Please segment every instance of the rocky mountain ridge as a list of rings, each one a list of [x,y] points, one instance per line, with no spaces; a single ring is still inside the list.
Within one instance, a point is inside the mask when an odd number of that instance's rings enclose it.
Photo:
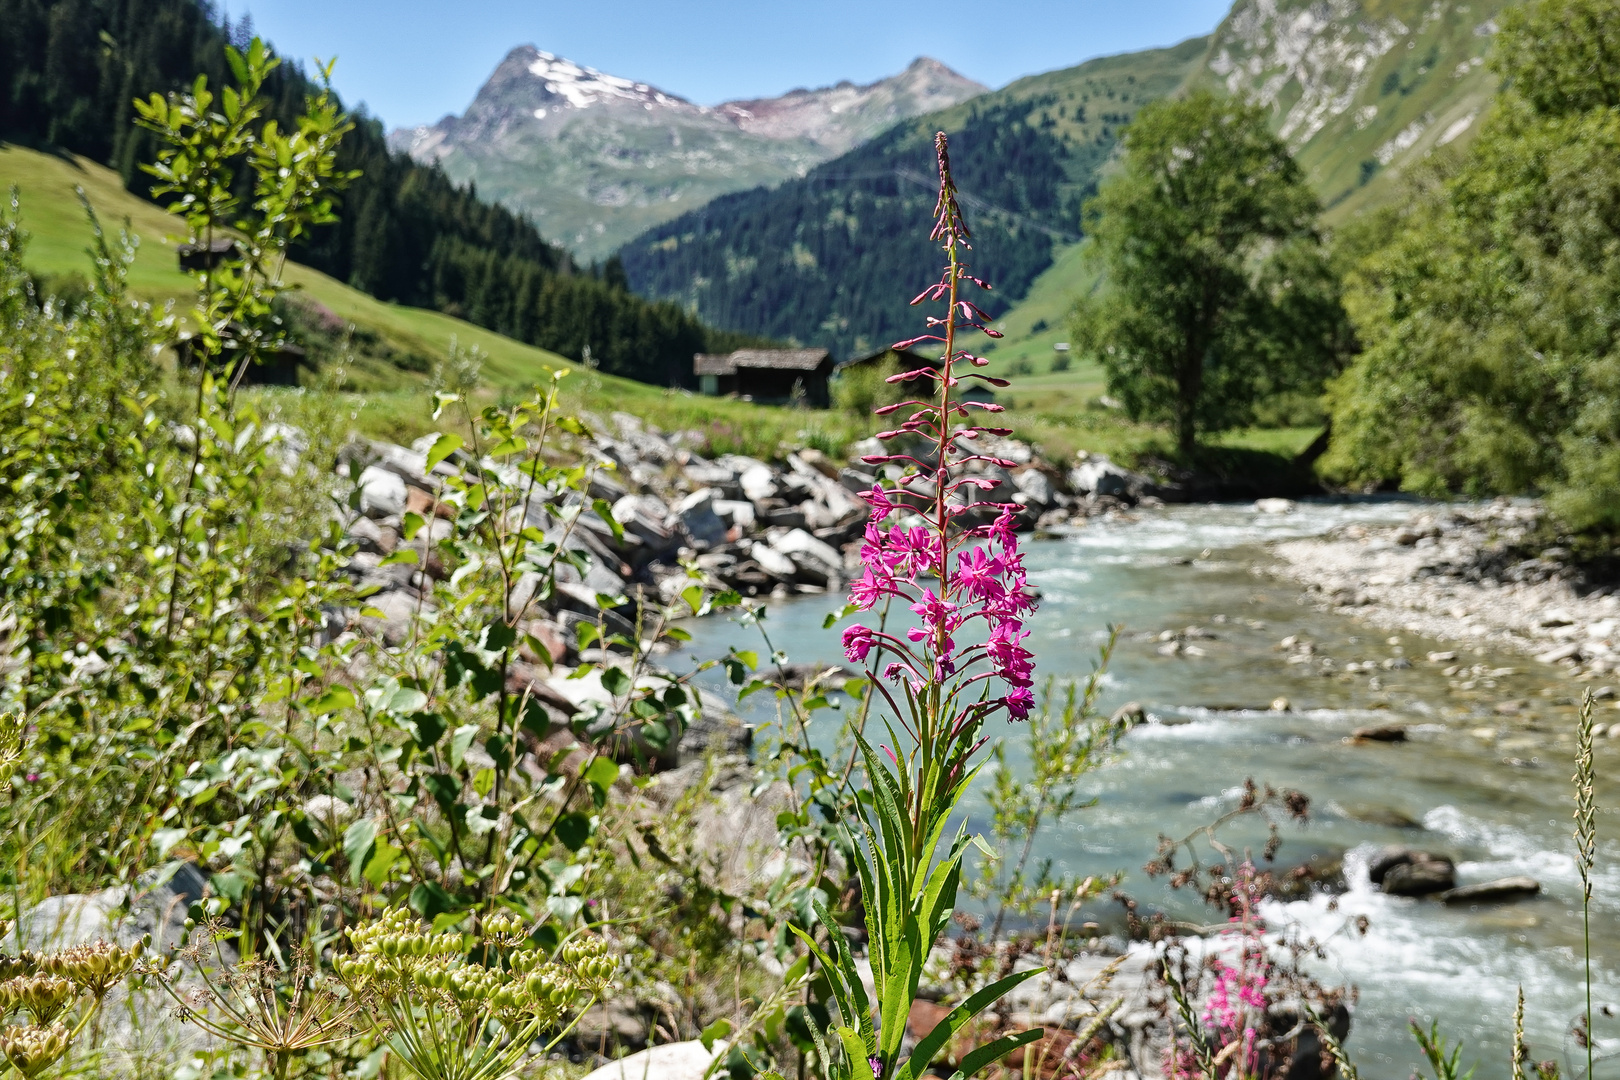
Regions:
[[[588,259],[599,258],[643,230],[724,193],[803,175],[810,167],[845,152],[900,120],[953,105],[987,89],[929,58],[919,58],[898,75],[860,86],[848,81],[817,89],[798,89],[781,96],[702,106],[647,84],[598,71],[528,45],[508,53],[464,114],[390,134],[390,145],[420,161],[438,163],[457,181],[476,181],[482,193],[533,215],[543,232]]]

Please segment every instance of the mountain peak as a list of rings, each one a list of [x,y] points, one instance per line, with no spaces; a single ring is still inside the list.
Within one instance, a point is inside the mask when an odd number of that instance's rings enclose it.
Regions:
[[[528,45],[512,51],[502,66],[515,60],[522,65],[527,74],[540,83],[544,93],[573,108],[586,108],[605,101],[614,100],[665,105],[691,105],[685,99],[665,93],[652,86],[609,74]]]
[[[480,191],[535,217],[542,230],[586,258],[599,258],[643,230],[724,193],[804,175],[812,167],[847,150],[900,121],[975,97],[986,89],[933,60],[920,58],[896,75],[863,86],[851,82],[707,108],[643,82],[603,72],[528,44],[510,49],[462,116],[448,116],[433,125],[393,131],[388,143],[420,161],[439,162],[457,182],[476,180]]]

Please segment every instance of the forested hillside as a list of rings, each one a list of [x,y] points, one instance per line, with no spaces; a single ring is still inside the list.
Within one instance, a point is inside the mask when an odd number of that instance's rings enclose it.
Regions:
[[[1175,47],[1110,58],[1017,82],[1005,89],[895,128],[860,148],[779,187],[728,195],[641,236],[620,251],[632,289],[644,295],[680,300],[709,322],[828,347],[845,356],[885,342],[907,330],[912,286],[937,274],[938,251],[916,228],[929,214],[934,202],[932,132],[950,131],[957,178],[975,227],[975,272],[996,284],[986,308],[996,315],[1018,298],[1051,263],[1055,246],[1078,239],[1080,203],[1094,190],[1097,173],[1112,152],[1119,131],[1141,105],[1165,95],[1182,82],[1205,53],[1206,38]]]
[[[440,310],[575,359],[588,347],[606,371],[665,384],[689,375],[692,352],[733,345],[733,336],[713,333],[674,304],[646,302],[626,292],[614,278],[581,271],[525,218],[480,198],[472,187],[457,187],[440,171],[388,151],[380,122],[362,115],[342,147],[341,166],[362,173],[346,193],[338,225],[317,232],[293,257],[381,299]],[[248,34],[246,25],[233,27],[205,0],[0,0],[0,140],[68,150],[114,166],[131,189],[144,194],[148,181],[138,166],[156,156],[151,134],[132,124],[132,99],[189,85],[201,73],[216,87],[228,81],[223,46]],[[286,124],[313,86],[297,64],[283,63],[266,87],[274,116]]]

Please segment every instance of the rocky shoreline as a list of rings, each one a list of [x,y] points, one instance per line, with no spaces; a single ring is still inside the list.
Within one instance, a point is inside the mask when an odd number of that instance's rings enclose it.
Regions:
[[[1538,548],[1534,542],[1543,510],[1536,502],[1499,500],[1488,504],[1417,508],[1405,522],[1393,526],[1344,525],[1321,537],[1272,544],[1274,574],[1300,584],[1319,607],[1386,629],[1414,634],[1467,649],[1486,647],[1510,650],[1559,667],[1573,678],[1596,681],[1620,669],[1620,589],[1590,582],[1565,547]],[[1468,672],[1469,660],[1439,650],[1428,659],[1448,665],[1448,677]]]

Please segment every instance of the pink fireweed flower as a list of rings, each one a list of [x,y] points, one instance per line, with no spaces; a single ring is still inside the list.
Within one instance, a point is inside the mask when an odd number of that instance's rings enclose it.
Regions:
[[[843,644],[846,657],[853,663],[863,663],[876,643],[874,631],[863,625],[855,625],[846,629],[843,635]]]
[[[1033,707],[1034,656],[1026,646],[1025,620],[1035,607],[1017,541],[1018,505],[969,501],[1000,486],[983,474],[984,465],[1009,467],[984,440],[1009,432],[971,425],[969,404],[957,399],[968,378],[996,382],[969,370],[985,361],[962,347],[964,333],[991,333],[986,312],[962,293],[967,286],[989,287],[969,273],[963,260],[970,238],[950,175],[944,134],[936,139],[941,181],[933,239],[943,242],[949,260],[938,282],[922,290],[912,303],[943,302],[944,309],[926,317],[927,333],[896,345],[897,350],[932,341],[945,346],[938,365],[904,372],[890,380],[926,384],[936,397],[883,406],[879,415],[902,414],[907,419],[879,435],[894,451],[862,457],[869,464],[903,468],[903,473],[862,494],[871,509],[861,549],[862,573],[850,586],[849,602],[856,609],[869,610],[890,599],[901,599],[915,617],[910,627],[879,633],[860,625],[844,633],[845,655],[892,683],[904,682],[916,696],[912,720],[944,735],[963,754],[972,754],[978,726],[996,711],[1025,720]],[[993,678],[1005,685],[1004,697],[980,692],[971,684]],[[907,525],[890,522],[893,514],[914,514]],[[980,643],[958,641],[965,626]]]
[[[974,600],[998,599],[1006,592],[1001,576],[1006,567],[1000,557],[991,555],[982,548],[976,548],[959,556],[957,566],[957,580],[964,594]]]

